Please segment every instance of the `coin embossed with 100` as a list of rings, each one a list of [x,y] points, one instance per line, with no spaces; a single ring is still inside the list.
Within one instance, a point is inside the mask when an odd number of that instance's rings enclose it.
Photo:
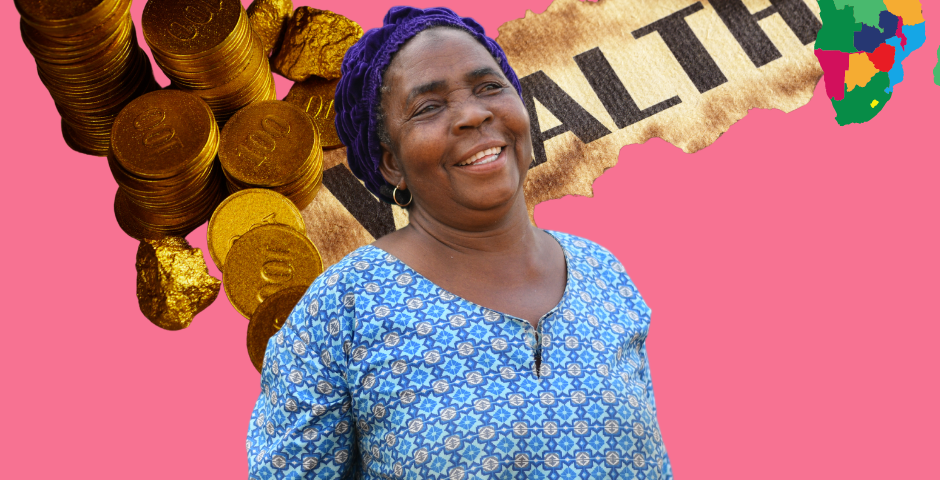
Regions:
[[[283,101],[274,100],[255,103],[242,109],[227,123],[222,132],[219,154],[220,161],[227,180],[230,192],[257,187],[273,189],[287,197],[301,210],[311,202],[319,190],[322,180],[322,166],[323,152],[320,146],[318,133],[311,119],[302,109]]]
[[[218,148],[219,136],[218,127],[207,104],[197,96],[179,90],[163,90],[149,93],[140,97],[126,107],[115,120],[108,163],[112,173],[120,188],[115,203],[115,212],[120,226],[131,236],[154,239],[166,236],[184,236],[206,221],[226,193],[220,168],[214,160]]]
[[[304,235],[289,227],[282,225],[273,224],[259,226],[248,231],[235,241],[225,260],[225,269],[223,273],[223,283],[226,293],[235,309],[248,319],[255,310],[266,298],[282,289],[299,286],[308,287],[323,270],[320,255],[313,243]]]
[[[311,77],[307,80],[295,83],[284,100],[303,109],[312,119],[320,134],[320,141],[322,149],[329,149],[338,148],[343,146],[336,131],[334,103],[335,91],[339,80],[328,80],[318,77]]]
[[[239,0],[150,0],[144,10],[142,20],[144,35],[153,52],[154,59],[176,88],[193,92],[208,102],[219,123],[224,123],[239,109],[256,101],[276,98],[274,83],[264,46],[252,29],[246,13]]]

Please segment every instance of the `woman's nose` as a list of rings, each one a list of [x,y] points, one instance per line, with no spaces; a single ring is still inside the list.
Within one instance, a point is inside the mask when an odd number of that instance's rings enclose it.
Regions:
[[[454,122],[454,133],[458,133],[462,130],[471,129],[476,129],[492,119],[494,115],[485,103],[474,95],[470,94],[454,108],[456,118]]]

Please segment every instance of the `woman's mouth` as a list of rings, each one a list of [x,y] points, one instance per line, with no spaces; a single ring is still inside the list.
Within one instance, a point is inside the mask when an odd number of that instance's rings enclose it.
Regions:
[[[474,166],[487,164],[496,161],[503,147],[493,147],[479,152],[464,162],[457,164],[457,166],[468,166],[472,165]]]

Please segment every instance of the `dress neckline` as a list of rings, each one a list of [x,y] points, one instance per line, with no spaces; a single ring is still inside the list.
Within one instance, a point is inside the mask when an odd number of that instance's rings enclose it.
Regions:
[[[370,244],[365,246],[394,259],[399,264],[403,266],[409,274],[426,282],[441,291],[448,294],[472,307],[485,315],[489,311],[524,323],[527,327],[535,329],[529,321],[473,302],[442,287],[421,274],[415,270],[396,256],[379,247]],[[558,243],[562,250],[565,263],[566,278],[564,291],[557,304],[539,318],[537,325],[540,327],[543,320],[556,312],[567,300],[571,291],[573,278],[569,252],[562,241],[558,236],[558,232],[542,229],[542,231],[548,234]]]

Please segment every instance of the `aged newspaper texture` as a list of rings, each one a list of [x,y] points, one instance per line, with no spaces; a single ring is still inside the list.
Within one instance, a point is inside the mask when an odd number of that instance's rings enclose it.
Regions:
[[[823,72],[812,50],[821,23],[816,1],[792,0],[602,0],[595,2],[555,0],[543,14],[527,13],[524,18],[501,25],[497,39],[520,78],[531,120],[535,159],[527,177],[526,194],[530,214],[537,203],[571,194],[591,196],[594,179],[616,164],[621,147],[659,137],[691,154],[709,145],[752,108],[775,109],[789,112],[808,103]]]

